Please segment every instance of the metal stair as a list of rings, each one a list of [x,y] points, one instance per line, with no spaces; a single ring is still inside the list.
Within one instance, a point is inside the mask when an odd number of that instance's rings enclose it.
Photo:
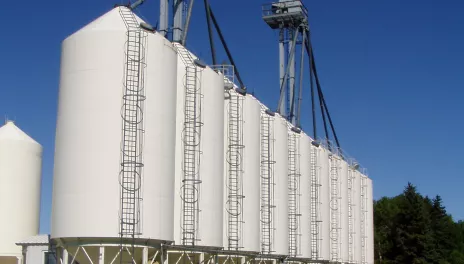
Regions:
[[[289,222],[289,255],[292,257],[296,257],[299,253],[300,230],[299,225],[300,211],[300,182],[299,153],[299,134],[291,131],[288,136],[288,185],[289,193],[288,197],[289,215],[288,214]]]
[[[140,219],[140,212],[142,199],[141,194],[141,187],[143,172],[143,136],[144,138],[143,114],[145,97],[144,82],[146,37],[146,33],[141,29],[135,16],[131,10],[125,7],[120,7],[119,10],[127,29],[126,38],[124,85],[124,90],[122,100],[122,138],[121,143],[120,180],[121,199],[120,204],[120,235],[121,239],[120,254],[120,262],[122,263],[128,259],[123,258],[127,250],[130,260],[134,255],[134,240],[136,236],[141,234]],[[122,242],[128,238],[132,239],[132,245],[125,250],[126,246]]]
[[[275,162],[274,157],[274,132],[273,134],[274,126],[274,116],[267,111],[263,111],[261,117],[261,250],[263,254],[268,254],[273,252],[273,240],[274,236],[273,215],[275,206],[274,203],[274,166]]]
[[[202,70],[194,63],[195,61],[188,51],[181,45],[177,43],[175,45],[182,60],[186,66],[186,74],[184,80],[184,119],[182,135],[183,151],[182,167],[183,175],[181,191],[182,207],[182,245],[194,246],[199,239],[197,235],[198,231],[199,210],[199,197],[201,181],[200,174],[201,148],[201,127],[203,126],[201,113],[203,96],[201,92],[201,86],[198,81]]]

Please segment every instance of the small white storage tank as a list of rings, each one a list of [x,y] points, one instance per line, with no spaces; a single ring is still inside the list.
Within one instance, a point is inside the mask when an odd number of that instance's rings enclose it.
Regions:
[[[224,150],[225,154],[224,173],[225,186],[224,195],[224,248],[228,248],[228,220],[229,214],[227,209],[228,201],[227,193],[228,183],[228,170],[232,168],[229,159],[229,152],[239,148],[241,149],[241,154],[239,160],[240,164],[232,163],[232,166],[239,165],[242,171],[241,178],[242,183],[241,186],[243,198],[241,206],[242,210],[241,215],[243,222],[240,237],[239,245],[243,251],[260,252],[260,149],[260,130],[261,104],[256,98],[249,94],[243,96],[232,89],[227,92],[224,110],[225,117],[224,128]],[[234,130],[230,131],[229,123],[230,111],[234,109],[235,104],[231,104],[230,99],[235,100],[239,100],[240,108],[239,112],[241,117],[235,119],[241,123],[242,128],[241,132]],[[242,134],[242,146],[236,146],[229,150],[229,136],[233,138],[234,133]]]
[[[124,77],[127,31],[121,12],[128,12],[126,7],[116,7],[69,37],[62,44],[61,71],[56,139],[51,237],[72,243],[98,237],[100,241],[119,241],[120,219],[120,167],[121,160],[123,84]],[[142,189],[141,230],[142,235],[137,238],[173,241],[174,162],[176,87],[177,54],[171,43],[158,33],[147,32],[146,43],[141,49],[146,65],[144,72],[145,108],[143,112],[144,130]]]
[[[330,234],[330,186],[329,163],[329,151],[323,147],[319,147],[319,151],[318,162],[321,188],[320,186],[321,193],[320,191],[321,224],[320,222],[321,230],[321,240],[320,256],[322,260],[330,260],[330,247],[331,243]]]
[[[348,163],[340,157],[339,177],[340,187],[340,201],[339,205],[340,219],[339,228],[340,226],[340,255],[341,259],[344,263],[349,261],[349,228],[348,205]]]
[[[0,262],[7,261],[6,256],[22,256],[22,248],[14,244],[20,241],[31,236],[38,234],[39,228],[40,195],[41,179],[42,153],[42,146],[39,144],[21,130],[11,121],[7,121],[0,129],[0,210],[3,214],[0,218]]]
[[[175,46],[178,51],[177,80],[177,115],[176,120],[177,126],[175,134],[176,140],[175,198],[175,213],[174,222],[175,244],[182,245],[182,183],[184,175],[183,167],[185,150],[184,126],[186,117],[196,115],[197,123],[196,143],[198,144],[196,158],[199,163],[195,166],[195,170],[201,183],[196,186],[199,194],[198,201],[199,210],[197,217],[196,239],[195,246],[223,247],[223,202],[224,180],[223,173],[224,157],[224,76],[205,65],[195,66],[197,70],[197,82],[196,93],[197,99],[196,112],[185,108],[186,84],[187,66],[192,66],[197,57],[181,45],[176,43]]]
[[[299,142],[300,154],[300,191],[301,195],[300,202],[300,212],[301,214],[300,219],[301,241],[300,247],[301,257],[306,258],[311,258],[311,232],[310,228],[311,224],[310,220],[311,200],[311,162],[310,164],[311,156],[311,138],[306,134],[302,131]]]
[[[277,114],[276,113],[274,124],[274,137],[275,141],[274,149],[275,163],[274,167],[275,187],[274,200],[275,198],[274,221],[275,232],[274,243],[274,253],[280,255],[288,255],[289,251],[289,241],[288,200],[288,127],[288,123],[284,118]]]
[[[373,186],[371,178],[367,178],[367,215],[366,234],[367,252],[366,256],[368,264],[374,264],[374,224],[373,203]]]

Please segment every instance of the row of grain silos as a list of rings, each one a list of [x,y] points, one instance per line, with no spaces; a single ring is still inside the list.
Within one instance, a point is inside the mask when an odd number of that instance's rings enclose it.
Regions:
[[[143,140],[143,147],[139,150],[143,158],[143,172],[140,177],[140,201],[137,226],[139,232],[133,243],[156,245],[169,244],[235,250],[321,260],[349,261],[348,241],[354,241],[353,263],[373,263],[372,226],[372,186],[370,180],[356,170],[353,190],[355,201],[365,199],[363,206],[355,204],[354,232],[348,232],[348,164],[339,156],[316,144],[303,132],[293,128],[282,116],[272,112],[255,98],[234,86],[225,70],[204,65],[197,57],[180,44],[172,43],[155,31],[143,31],[144,41],[142,45],[143,63],[142,67],[144,108],[138,109],[139,122],[144,123],[139,135]],[[79,246],[94,245],[95,239],[104,244],[117,244],[120,236],[121,188],[120,168],[121,164],[122,116],[127,49],[127,24],[124,19],[125,7],[116,7],[63,41],[56,141],[51,237],[62,247],[75,252]],[[101,252],[88,250],[88,255],[75,256],[76,260],[97,259]],[[119,248],[109,248],[102,254],[113,255]]]

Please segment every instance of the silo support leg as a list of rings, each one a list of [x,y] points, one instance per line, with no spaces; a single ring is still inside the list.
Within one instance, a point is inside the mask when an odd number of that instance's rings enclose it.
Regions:
[[[199,259],[199,263],[200,263],[204,264],[205,258],[205,254],[204,253],[200,253]]]
[[[99,246],[99,262],[97,263],[101,264],[104,264],[105,262],[105,247],[101,246],[100,248]]]
[[[63,248],[63,252],[62,261],[63,264],[68,264],[69,262],[69,257],[67,249]]]
[[[144,247],[143,249],[142,260],[142,264],[148,264],[148,247]]]

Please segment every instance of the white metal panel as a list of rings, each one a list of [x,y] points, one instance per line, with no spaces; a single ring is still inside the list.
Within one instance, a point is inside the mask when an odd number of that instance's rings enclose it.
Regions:
[[[289,250],[288,245],[289,237],[288,204],[288,125],[287,121],[276,113],[274,124],[275,141],[274,146],[275,165],[274,167],[275,171],[274,175],[275,179],[275,194],[274,199],[275,199],[274,220],[275,233],[274,242],[274,250],[276,254],[283,255],[287,255]]]
[[[368,178],[367,181],[367,220],[366,233],[367,237],[366,240],[367,246],[367,250],[366,259],[368,264],[374,264],[374,224],[373,203],[373,185],[372,180]]]
[[[26,238],[37,234],[39,229],[40,190],[41,180],[42,151],[42,147],[18,128],[13,122],[8,121],[4,126],[0,127],[0,210],[3,214],[0,218],[0,255],[14,255],[21,256],[22,248],[14,244]]]
[[[349,243],[349,230],[348,225],[349,221],[348,212],[348,164],[345,160],[339,159],[341,160],[340,165],[340,171],[339,175],[340,185],[340,202],[339,206],[340,214],[340,256],[342,261],[347,262],[349,261],[348,255]]]
[[[362,250],[361,241],[361,219],[363,215],[362,213],[361,186],[361,175],[359,171],[355,170],[353,176],[354,174],[353,185],[353,204],[354,232],[353,237],[354,247],[353,245],[354,251],[353,250],[355,263],[361,263]]]
[[[300,219],[301,241],[301,257],[306,258],[311,258],[311,247],[310,214],[310,199],[311,201],[310,193],[311,189],[310,185],[311,169],[310,163],[311,155],[311,140],[309,136],[302,132],[300,139],[300,174],[301,172],[300,181],[300,191],[301,195],[300,204],[300,212],[301,214]]]
[[[197,235],[198,240],[196,245],[202,246],[223,247],[223,217],[224,165],[224,76],[207,67],[198,74],[198,81],[203,95],[201,109],[201,117],[202,123],[200,140],[201,160],[199,172],[201,182],[199,190],[200,194],[199,201],[199,213]],[[181,227],[182,215],[182,209],[181,190],[183,174],[182,167],[183,144],[182,143],[182,132],[184,125],[184,102],[186,66],[183,61],[181,55],[179,55],[177,69],[177,90],[176,147],[175,190],[176,192],[174,205],[174,235],[176,244],[182,244],[182,231]],[[195,59],[196,55],[189,53]]]
[[[319,147],[320,150],[318,158],[318,163],[320,174],[320,179],[321,189],[320,197],[321,205],[320,203],[321,213],[321,224],[320,222],[321,230],[321,237],[322,241],[321,245],[320,254],[322,260],[330,260],[330,202],[330,188],[329,165],[329,151],[323,147]]]
[[[62,48],[60,89],[56,141],[52,220],[52,237],[119,237],[119,220],[120,186],[119,182],[121,134],[122,120],[121,114],[125,57],[126,28],[119,12],[119,8],[115,8],[65,40]],[[146,50],[145,91],[146,96],[144,113],[145,139],[143,158],[145,165],[143,173],[142,216],[142,238],[173,240],[174,151],[175,137],[176,73],[177,55],[171,43],[157,33],[148,33]]]

